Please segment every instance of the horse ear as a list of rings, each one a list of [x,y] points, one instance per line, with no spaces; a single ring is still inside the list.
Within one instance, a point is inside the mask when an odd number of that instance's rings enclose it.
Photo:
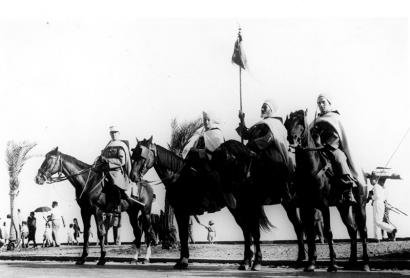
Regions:
[[[137,143],[138,145],[139,143],[139,141],[137,137],[135,138]]]
[[[58,146],[56,146],[56,149],[55,147],[54,152],[58,152]]]
[[[307,107],[304,113],[306,117],[308,113],[308,108]]]
[[[151,136],[148,140],[150,144],[151,144],[153,140],[153,136],[151,134]]]

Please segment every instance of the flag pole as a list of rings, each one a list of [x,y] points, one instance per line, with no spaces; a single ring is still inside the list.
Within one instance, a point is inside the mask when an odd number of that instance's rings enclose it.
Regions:
[[[242,80],[241,76],[242,68],[239,64],[238,66],[239,70],[239,84],[240,102],[240,111],[241,115],[243,113],[242,98]],[[238,30],[238,43],[242,43],[240,42],[241,38],[241,27],[239,27]],[[244,140],[242,134],[241,137],[241,142],[243,145]]]
[[[240,66],[238,66],[239,68],[239,84],[240,100],[240,110],[242,114],[242,89],[241,82],[242,84],[241,79],[241,72],[242,70]]]
[[[240,111],[241,115],[243,113],[242,106],[242,89],[241,82],[242,84],[241,79],[241,73],[242,71],[241,66],[237,66],[239,67],[239,84],[240,100]],[[244,140],[242,134],[241,135],[241,142],[243,145]]]

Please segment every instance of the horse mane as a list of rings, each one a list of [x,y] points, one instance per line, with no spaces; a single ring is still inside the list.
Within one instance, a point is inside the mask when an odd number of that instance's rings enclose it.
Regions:
[[[162,166],[166,167],[170,170],[174,172],[177,172],[183,167],[184,163],[183,159],[177,155],[173,152],[159,145],[155,144],[157,152],[158,160]]]
[[[92,166],[88,164],[84,162],[83,162],[72,156],[65,154],[61,152],[60,151],[60,155],[64,156],[64,159],[77,165],[82,168],[87,168]]]
[[[250,158],[251,154],[251,152],[245,145],[238,141],[232,139],[224,142],[219,148],[220,150],[225,149],[229,152],[236,155],[239,158],[237,159],[242,159],[246,160]]]

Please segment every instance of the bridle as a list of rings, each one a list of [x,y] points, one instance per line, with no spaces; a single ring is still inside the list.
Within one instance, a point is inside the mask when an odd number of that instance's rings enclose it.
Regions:
[[[157,149],[155,144],[150,144],[148,147],[143,145],[137,145],[137,146],[134,150],[134,153],[138,146],[141,149],[141,153],[140,153],[138,158],[140,158],[144,159],[144,163],[142,167],[139,169],[138,174],[138,178],[141,179],[146,174],[149,169],[149,163],[150,165],[151,161],[153,166],[156,162],[158,155]],[[165,178],[157,180],[150,181],[148,180],[143,180],[146,182],[152,185],[156,185],[161,184],[165,181],[167,180],[171,180],[175,177],[171,176],[170,176]],[[153,155],[153,160],[150,160],[150,153],[154,154]]]
[[[153,155],[153,162],[154,164],[157,156],[157,152],[155,144],[150,144],[150,146],[148,147],[141,145],[139,147],[141,150],[140,157],[145,160],[144,161],[143,165],[139,170],[138,172],[139,178],[143,178],[141,177],[144,176],[149,169],[148,167],[150,162],[152,161],[148,158],[150,157],[149,155],[151,151]]]
[[[49,157],[54,159],[54,163],[53,163],[52,167],[46,167],[48,168],[44,171],[43,169],[39,169],[38,171],[42,178],[43,177],[45,179],[46,183],[54,183],[64,179],[62,171],[63,166],[62,161],[61,154],[59,153],[56,155],[50,155]],[[58,169],[56,173],[58,174],[58,177],[54,178],[52,177],[54,174],[50,172],[55,169],[58,164]]]
[[[38,171],[40,175],[44,178],[46,183],[50,184],[63,181],[66,180],[71,177],[77,176],[91,170],[97,166],[93,165],[74,174],[68,175],[64,175],[63,172],[63,165],[62,160],[61,153],[56,154],[58,155],[51,155],[48,157],[54,158],[54,163],[52,167],[48,167],[48,169],[44,171],[45,170],[39,169]],[[52,173],[51,174],[52,170],[56,168],[57,164],[59,164],[58,169],[56,173]],[[51,177],[55,174],[57,174],[57,177]]]

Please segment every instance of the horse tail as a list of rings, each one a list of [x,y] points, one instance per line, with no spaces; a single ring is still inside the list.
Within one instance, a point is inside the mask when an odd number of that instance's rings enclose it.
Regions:
[[[275,227],[269,220],[266,214],[263,206],[260,206],[259,210],[258,211],[259,226],[264,232],[268,231],[272,228],[276,228]]]

